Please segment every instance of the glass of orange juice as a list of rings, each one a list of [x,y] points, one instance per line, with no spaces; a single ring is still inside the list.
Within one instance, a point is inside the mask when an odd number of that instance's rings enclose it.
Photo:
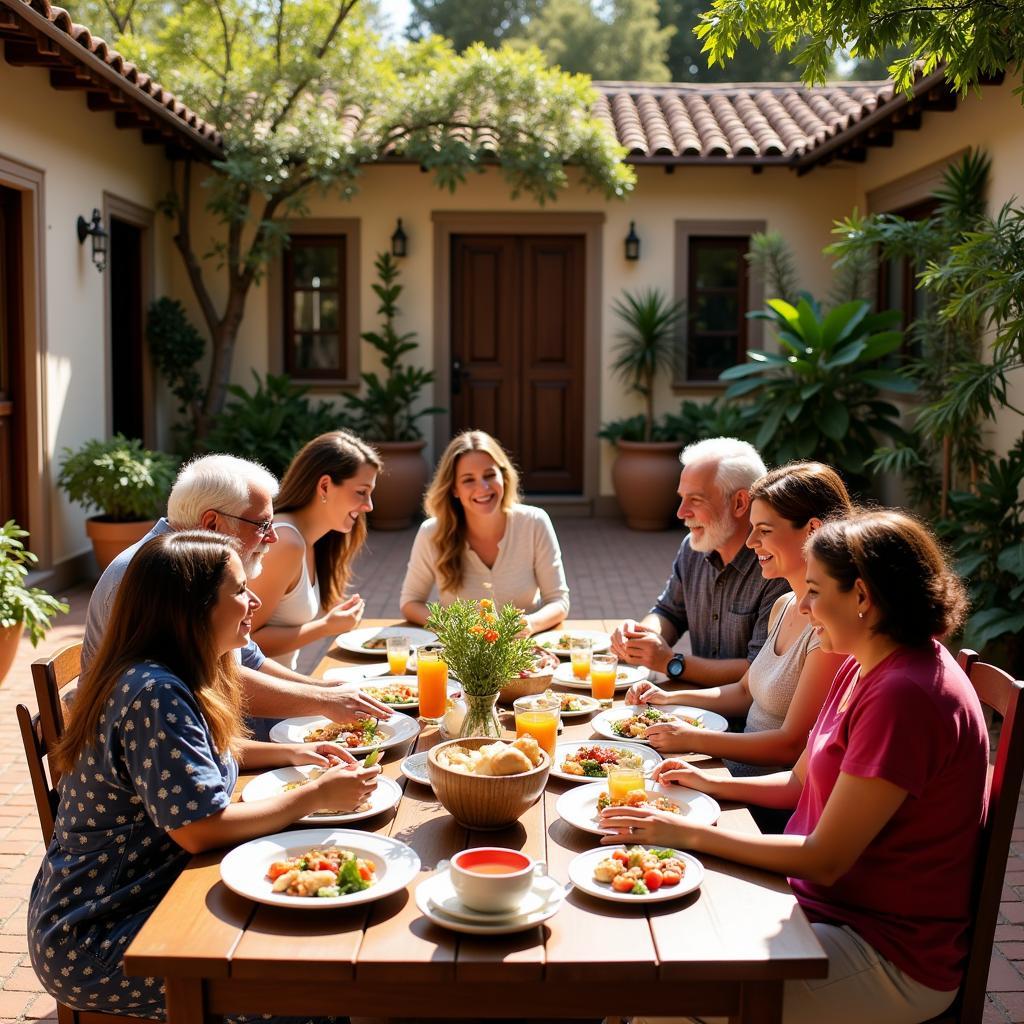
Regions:
[[[570,637],[570,655],[573,675],[575,679],[586,680],[590,673],[592,650],[592,640],[587,637]]]
[[[387,636],[386,641],[387,656],[390,672],[394,675],[405,675],[410,652],[410,645],[409,638],[403,635]]]
[[[437,724],[443,717],[446,711],[448,667],[443,658],[443,648],[436,646],[423,646],[417,650],[417,667],[419,714],[421,721],[430,724]]]
[[[541,696],[523,696],[513,702],[515,718],[516,736],[531,735],[536,739],[540,747],[553,758],[555,751],[557,732],[560,720],[561,699]]]
[[[590,675],[592,695],[604,707],[610,707],[613,701],[618,667],[618,659],[616,655],[610,654],[594,654],[591,660]]]
[[[623,804],[631,791],[645,791],[645,780],[642,768],[617,765],[610,765],[606,768],[608,792],[613,804]]]

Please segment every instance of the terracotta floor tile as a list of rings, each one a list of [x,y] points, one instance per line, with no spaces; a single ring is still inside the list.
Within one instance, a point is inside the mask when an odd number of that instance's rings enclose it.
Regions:
[[[43,991],[43,987],[31,966],[21,966],[11,973],[4,982],[4,988],[13,991],[22,991],[39,993]]]
[[[1024,992],[1024,976],[1008,961],[1004,959],[996,953],[993,957],[991,962],[987,985],[988,991],[1001,993],[1006,992]]]
[[[52,996],[45,993],[38,995],[27,1011],[25,1015],[28,1020],[44,1020],[52,1018],[56,1019],[56,1003]]]
[[[35,992],[21,991],[16,991],[4,989],[0,994],[0,1017],[17,1019],[29,1006],[37,996]]]
[[[1017,901],[1008,901],[1000,903],[999,909],[1002,916],[1007,922],[1017,924],[1024,923],[1024,903]]]

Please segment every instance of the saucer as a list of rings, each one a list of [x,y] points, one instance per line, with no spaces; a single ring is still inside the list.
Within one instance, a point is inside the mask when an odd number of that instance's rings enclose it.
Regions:
[[[537,877],[532,888],[528,891],[517,908],[511,911],[486,912],[473,909],[463,904],[456,893],[449,869],[437,873],[435,881],[428,894],[428,899],[432,907],[448,916],[475,923],[488,924],[504,923],[515,918],[532,915],[543,909],[553,900],[560,902],[565,895],[562,887],[549,875],[541,875]]]
[[[416,905],[423,915],[435,924],[456,932],[477,935],[502,935],[525,931],[549,919],[560,909],[566,893],[556,881],[548,876],[540,876],[531,893],[536,892],[541,885],[548,887],[549,897],[534,911],[509,917],[486,914],[479,914],[483,921],[476,919],[470,920],[452,915],[439,907],[436,900],[445,901],[444,893],[453,893],[447,871],[442,871],[422,882],[415,891]],[[476,913],[460,906],[461,914]]]
[[[419,751],[408,756],[401,762],[400,770],[407,779],[429,787],[431,786],[427,768],[428,751]]]

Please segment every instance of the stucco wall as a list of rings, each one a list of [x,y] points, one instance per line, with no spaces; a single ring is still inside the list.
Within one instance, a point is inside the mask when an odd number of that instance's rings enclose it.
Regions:
[[[792,244],[804,286],[823,295],[830,283],[829,261],[820,255],[833,221],[851,210],[856,189],[856,170],[836,164],[798,179],[791,171],[770,168],[755,176],[749,168],[677,168],[672,175],[659,168],[640,168],[637,189],[627,201],[608,201],[576,184],[543,210],[600,213],[605,216],[602,245],[600,358],[601,368],[600,417],[602,421],[640,411],[638,401],[609,376],[618,327],[610,306],[623,290],[655,286],[673,294],[676,220],[764,220],[768,228],[781,230]],[[434,257],[432,213],[439,211],[534,212],[541,208],[527,199],[512,200],[499,174],[491,171],[473,178],[454,194],[437,190],[427,175],[410,166],[381,166],[366,171],[356,198],[347,203],[330,196],[310,196],[309,217],[354,217],[360,219],[361,249],[359,256],[361,330],[369,330],[377,324],[373,263],[376,254],[387,247],[399,216],[409,239],[408,257],[402,261],[402,330],[418,331],[421,347],[412,360],[433,367]],[[233,380],[250,387],[253,369],[262,374],[267,370],[269,345],[280,345],[279,330],[268,322],[268,279],[250,294],[232,369]],[[632,220],[642,241],[642,258],[633,264],[624,259],[623,242]],[[172,287],[199,318],[179,259],[172,264]],[[677,408],[685,393],[674,391],[666,379],[658,389],[658,413]],[[601,443],[600,494],[612,494],[609,445]],[[197,248],[214,235],[209,221],[197,216]],[[361,357],[364,370],[375,353],[363,343]],[[213,288],[221,282],[211,275]]]
[[[80,247],[75,230],[77,217],[103,207],[104,192],[151,210],[169,187],[168,165],[162,147],[144,145],[138,130],[117,130],[112,113],[90,112],[83,92],[54,91],[46,70],[13,67],[0,61],[0,156],[44,172],[45,333],[41,339],[43,450],[51,469],[50,480],[29,481],[45,490],[43,530],[49,530],[50,563],[57,564],[89,549],[84,532],[84,514],[51,485],[57,474],[56,457],[64,445],[75,447],[88,438],[106,436],[109,401],[106,372],[107,350],[104,325],[106,277],[98,273],[91,262],[89,242]],[[170,244],[162,216],[155,223],[153,278],[155,294],[165,293]]]

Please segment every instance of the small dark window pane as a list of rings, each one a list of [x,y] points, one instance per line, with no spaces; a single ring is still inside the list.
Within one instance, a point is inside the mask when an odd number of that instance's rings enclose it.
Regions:
[[[338,249],[334,247],[307,245],[292,240],[293,287],[302,288],[338,288],[339,269],[338,264]]]
[[[324,294],[319,291],[297,291],[294,296],[294,326],[296,330],[331,331],[337,330],[338,322],[338,304],[336,294]]]
[[[688,377],[693,380],[716,381],[721,372],[741,361],[738,352],[738,337],[733,335],[701,338],[694,339],[698,343],[690,346],[691,358],[688,370]]]
[[[300,333],[295,336],[295,348],[293,364],[297,370],[335,370],[340,368],[338,338],[337,334],[322,334]]]
[[[737,326],[738,310],[738,301],[736,294],[706,294],[697,296],[694,320],[694,325],[697,332],[735,330]]]
[[[738,284],[740,254],[734,249],[710,249],[704,248],[697,251],[696,282],[697,289],[710,288],[736,288]]]

